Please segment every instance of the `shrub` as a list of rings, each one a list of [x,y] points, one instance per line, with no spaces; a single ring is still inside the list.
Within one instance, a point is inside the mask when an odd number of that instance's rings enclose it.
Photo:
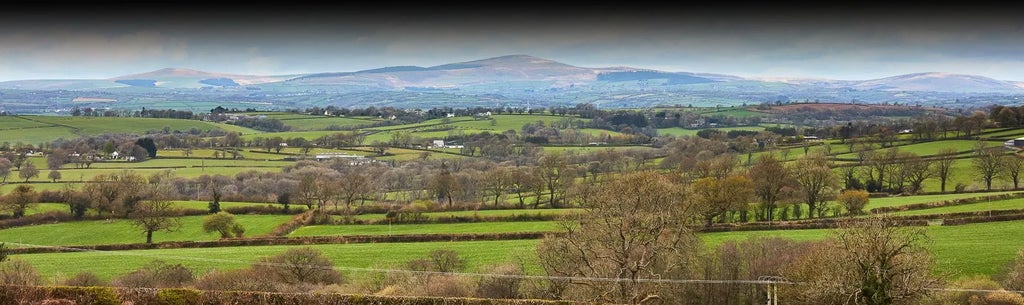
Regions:
[[[74,276],[63,281],[62,285],[69,286],[79,286],[83,287],[98,286],[104,286],[108,284],[93,273],[89,272],[80,272]]]
[[[431,252],[426,259],[418,259],[410,261],[409,264],[410,269],[417,271],[455,272],[462,270],[465,266],[465,260],[459,257],[459,254],[453,250],[443,249],[436,249]]]
[[[200,277],[195,283],[195,288],[203,290],[245,291],[253,291],[276,292],[277,290],[273,282],[264,279],[264,275],[249,268],[236,270],[220,271],[215,270]]]
[[[272,278],[278,282],[290,284],[338,284],[344,281],[343,277],[335,270],[332,262],[322,255],[320,251],[310,247],[292,248],[278,255],[259,259],[252,267],[260,276]]]
[[[0,264],[0,284],[7,285],[37,285],[42,283],[41,277],[32,265],[26,261],[18,259],[10,259]]]
[[[1002,281],[1002,286],[1008,289],[1015,290],[1020,290],[1024,289],[1024,250],[1019,250],[1015,259],[1009,267],[1008,272],[1003,277]]]
[[[218,212],[204,218],[202,226],[205,233],[218,232],[221,238],[231,238],[235,226],[241,226],[236,221],[234,215],[226,212]]]
[[[508,263],[506,264],[501,264],[490,267],[486,273],[497,275],[495,276],[485,276],[479,279],[476,291],[478,297],[496,299],[513,299],[521,297],[519,291],[523,280],[520,276],[524,274],[522,266],[516,264]]]
[[[113,285],[117,286],[137,288],[177,288],[182,287],[193,282],[195,277],[192,271],[186,267],[180,264],[170,265],[158,259],[139,269],[114,280]]]
[[[863,208],[868,204],[869,196],[867,192],[862,190],[846,190],[836,197],[836,201],[846,209],[849,215],[858,215],[863,213]]]
[[[162,289],[157,294],[157,298],[162,305],[181,305],[198,304],[199,302],[200,295],[199,291],[191,289]]]

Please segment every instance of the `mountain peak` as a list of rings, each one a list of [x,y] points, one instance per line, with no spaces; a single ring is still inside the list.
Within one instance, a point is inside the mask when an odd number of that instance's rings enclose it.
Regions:
[[[132,79],[151,78],[174,77],[221,77],[225,74],[207,72],[193,69],[169,67],[153,71],[142,73],[119,76],[111,79]]]
[[[532,56],[523,54],[515,54],[511,55],[507,55],[460,63],[462,64],[495,66],[516,65],[550,65],[571,67],[571,65],[566,64],[552,60]]]

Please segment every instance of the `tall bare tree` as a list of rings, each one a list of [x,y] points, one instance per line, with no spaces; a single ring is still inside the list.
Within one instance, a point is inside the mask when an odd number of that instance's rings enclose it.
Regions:
[[[153,232],[160,231],[174,232],[181,228],[180,218],[181,214],[175,207],[171,199],[171,192],[173,192],[173,185],[165,183],[153,184],[147,186],[145,198],[129,215],[133,224],[145,233],[147,244],[152,243]]]
[[[935,159],[933,168],[935,175],[940,181],[940,191],[945,193],[948,179],[951,173],[952,167],[956,160],[957,151],[951,147],[942,148],[938,153],[938,158]]]
[[[1003,168],[1003,172],[1007,178],[1012,181],[1014,189],[1018,189],[1022,172],[1024,169],[1024,159],[1019,156],[1015,154],[1009,154],[1003,156],[1001,161]]]
[[[750,169],[748,174],[753,182],[754,192],[761,202],[761,212],[758,219],[767,220],[772,220],[775,216],[775,210],[779,201],[782,199],[783,192],[783,188],[792,183],[792,175],[788,169],[777,159],[771,154],[762,154],[757,161]]]
[[[19,218],[25,216],[25,211],[37,202],[39,195],[30,185],[21,184],[17,186],[0,201],[0,205],[3,209],[11,212],[14,218]]]
[[[694,198],[696,204],[698,204],[700,213],[704,218],[706,227],[710,227],[716,218],[721,222],[726,222],[726,215],[730,212],[745,209],[753,198],[753,182],[745,176],[741,175],[732,175],[721,179],[712,177],[702,178],[694,182],[690,187],[690,192]]]
[[[932,268],[934,262],[926,247],[929,239],[924,228],[900,226],[896,221],[883,217],[874,216],[858,221],[847,222],[823,243],[821,249],[796,261],[786,276],[790,280],[806,283],[784,288],[783,293],[792,299],[809,304],[862,304],[871,305],[894,304],[911,304],[929,293],[928,288],[936,287],[942,278],[934,274]]]
[[[806,155],[797,160],[792,169],[799,191],[808,207],[809,216],[813,217],[816,213],[821,218],[824,212],[824,202],[831,199],[840,188],[838,180],[835,173],[830,169],[827,157],[824,154],[817,153]]]
[[[678,290],[658,283],[645,283],[646,279],[680,277],[689,269],[699,242],[688,226],[697,220],[696,207],[687,199],[682,188],[663,175],[652,171],[644,171],[613,177],[600,186],[591,188],[584,211],[562,224],[566,234],[546,237],[537,248],[541,264],[549,275],[582,278],[613,278],[621,280],[612,282],[607,281],[570,280],[566,282],[554,281],[555,293],[564,293],[563,297],[593,302],[624,304],[640,304],[660,299],[665,303],[676,303],[682,300],[671,300],[670,296]]]
[[[975,157],[971,160],[972,166],[975,170],[978,177],[985,181],[986,186],[986,190],[991,190],[992,182],[1000,176],[1002,169],[1001,154],[1003,147],[985,147],[983,142],[979,141],[975,148]]]
[[[908,152],[906,158],[901,161],[901,172],[906,181],[904,191],[910,194],[915,194],[919,192],[923,189],[923,184],[925,180],[930,179],[935,175],[936,171],[934,168],[934,161],[929,160],[921,157],[916,154]]]

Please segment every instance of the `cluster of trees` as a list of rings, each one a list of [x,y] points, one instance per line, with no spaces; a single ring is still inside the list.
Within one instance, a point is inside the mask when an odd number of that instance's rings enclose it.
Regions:
[[[920,298],[928,293],[926,289],[940,285],[940,279],[931,272],[933,264],[924,246],[927,237],[923,229],[900,227],[889,219],[867,218],[861,221],[850,221],[824,241],[803,243],[775,238],[755,238],[739,243],[726,243],[716,248],[705,249],[689,225],[701,221],[707,202],[697,192],[704,192],[702,183],[677,182],[677,177],[651,171],[641,171],[615,177],[598,186],[591,186],[577,194],[585,199],[584,211],[562,225],[567,234],[548,236],[537,248],[540,263],[547,275],[564,280],[544,283],[549,298],[566,298],[578,301],[623,304],[642,304],[654,301],[670,304],[719,304],[762,303],[766,302],[763,287],[751,287],[729,281],[752,281],[771,276],[803,284],[783,287],[778,292],[788,302],[795,301],[799,304],[838,304],[851,301],[860,304],[890,304],[895,300]],[[672,278],[687,282],[697,279],[717,281],[719,285],[709,285],[674,283]]]

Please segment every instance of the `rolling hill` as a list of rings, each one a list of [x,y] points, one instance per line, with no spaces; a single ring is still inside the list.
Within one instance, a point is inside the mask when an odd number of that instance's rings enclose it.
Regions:
[[[982,76],[934,72],[918,73],[867,80],[841,80],[780,77],[748,77],[702,72],[675,72],[633,67],[582,67],[528,55],[518,54],[432,66],[393,66],[357,71],[333,71],[288,75],[246,75],[204,71],[185,68],[172,68],[102,79],[60,80],[24,80],[0,82],[0,109],[17,113],[39,113],[64,111],[73,107],[116,108],[175,108],[191,100],[203,105],[264,105],[268,110],[333,105],[347,107],[385,106],[424,108],[443,106],[463,107],[505,105],[521,108],[531,102],[536,106],[569,106],[581,103],[591,103],[605,107],[647,107],[666,104],[705,106],[723,106],[783,101],[818,100],[825,102],[849,102],[919,104],[939,107],[955,102],[955,107],[1024,97],[1024,84]],[[84,103],[80,97],[93,97],[119,101],[115,104]],[[160,100],[174,100],[174,104],[162,105]]]

